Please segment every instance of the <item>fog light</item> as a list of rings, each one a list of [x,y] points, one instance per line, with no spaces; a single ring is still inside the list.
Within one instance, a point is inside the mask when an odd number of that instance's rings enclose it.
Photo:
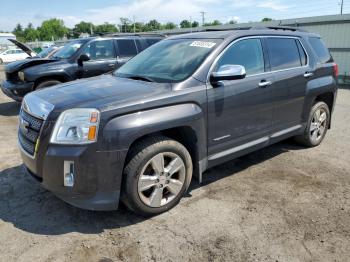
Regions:
[[[74,185],[74,162],[72,161],[64,161],[64,186],[67,187],[73,187]]]

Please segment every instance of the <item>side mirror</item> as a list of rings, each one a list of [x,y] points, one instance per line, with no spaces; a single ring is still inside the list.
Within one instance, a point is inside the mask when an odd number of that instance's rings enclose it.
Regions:
[[[81,54],[79,58],[78,59],[78,64],[80,65],[84,64],[82,63],[90,60],[90,57],[86,54]]]
[[[222,65],[217,72],[212,72],[211,77],[210,75],[210,80],[212,84],[215,84],[220,81],[229,80],[233,80],[244,79],[246,76],[246,71],[244,66],[238,65]]]

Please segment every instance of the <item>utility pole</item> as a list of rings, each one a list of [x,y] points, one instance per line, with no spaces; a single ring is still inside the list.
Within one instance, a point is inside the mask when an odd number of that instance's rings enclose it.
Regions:
[[[204,11],[200,12],[200,13],[202,16],[202,26],[204,26],[205,20],[205,16],[206,12],[202,12]]]
[[[343,14],[344,0],[342,0],[341,3],[341,16]]]

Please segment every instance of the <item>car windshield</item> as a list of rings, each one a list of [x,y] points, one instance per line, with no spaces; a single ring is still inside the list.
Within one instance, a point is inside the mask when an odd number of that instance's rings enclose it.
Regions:
[[[53,56],[53,58],[64,59],[70,58],[73,55],[77,52],[86,41],[87,40],[76,40],[78,41],[74,41],[67,44]]]
[[[129,61],[115,72],[115,75],[119,77],[132,78],[146,81],[150,81],[168,83],[180,82],[186,79],[193,74],[196,69],[201,65],[204,60],[218,45],[223,40],[215,39],[177,39],[173,40],[164,40],[150,47]]]
[[[41,51],[38,55],[39,57],[43,58],[47,57],[49,53],[50,53],[55,49],[57,48],[53,46],[50,47],[45,49]]]

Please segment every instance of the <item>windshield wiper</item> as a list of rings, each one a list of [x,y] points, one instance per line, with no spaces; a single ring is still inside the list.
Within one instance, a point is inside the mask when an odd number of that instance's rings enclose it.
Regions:
[[[135,80],[139,80],[149,82],[155,82],[155,80],[153,80],[153,79],[146,76],[136,75],[129,75],[131,76],[127,76],[125,77],[131,79]]]

